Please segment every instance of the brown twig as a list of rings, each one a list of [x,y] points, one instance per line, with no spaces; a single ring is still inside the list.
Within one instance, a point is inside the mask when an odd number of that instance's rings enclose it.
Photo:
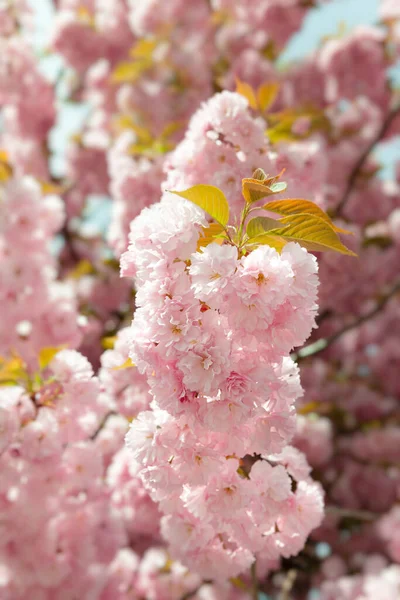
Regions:
[[[342,198],[336,207],[334,216],[336,217],[340,216],[349,198],[358,177],[367,159],[376,146],[383,138],[389,129],[393,121],[400,112],[400,103],[398,103],[387,115],[376,135],[361,155],[355,164],[351,172]]]
[[[111,416],[117,415],[118,414],[114,411],[109,411],[104,417],[97,428],[94,432],[90,437],[91,440],[94,440],[102,430]]]
[[[64,240],[65,246],[70,255],[71,259],[77,264],[81,259],[80,254],[76,251],[73,236],[69,230],[67,224],[65,224],[60,232]]]
[[[256,561],[254,561],[251,567],[251,583],[252,581],[251,590],[251,596],[253,600],[258,600],[258,583],[256,569]]]
[[[297,577],[297,570],[295,569],[290,569],[287,573],[287,574],[282,586],[280,595],[279,596],[279,600],[289,600],[290,596],[290,593],[294,585],[295,581]]]
[[[399,292],[400,292],[400,281],[394,285],[394,286],[377,304],[374,309],[356,319],[351,323],[345,326],[335,333],[325,338],[322,338],[304,347],[297,352],[292,354],[292,358],[295,360],[299,360],[319,353],[323,351],[331,345],[346,333],[351,330],[357,327],[376,316],[385,307],[389,300]]]
[[[355,519],[361,521],[365,521],[370,522],[376,519],[382,515],[368,511],[347,509],[339,507],[333,506],[327,506],[325,510],[326,514],[330,514],[344,518],[350,518]]]

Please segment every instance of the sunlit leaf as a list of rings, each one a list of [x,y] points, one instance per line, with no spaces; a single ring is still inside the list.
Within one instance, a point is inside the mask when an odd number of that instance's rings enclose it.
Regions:
[[[278,56],[278,50],[275,43],[271,38],[261,50],[261,54],[263,57],[268,59],[269,61],[274,62]]]
[[[275,249],[279,252],[281,252],[287,242],[285,239],[281,238],[276,235],[272,235],[268,233],[264,234],[261,234],[253,238],[251,238],[246,242],[246,246],[254,246],[256,247],[260,245],[267,245]]]
[[[250,107],[256,110],[258,107],[258,105],[255,93],[253,89],[249,84],[242,81],[236,77],[236,92],[245,97],[248,101]]]
[[[302,213],[316,216],[330,224],[330,225],[336,232],[346,234],[352,234],[351,231],[337,227],[331,220],[329,216],[317,205],[313,202],[308,200],[295,198],[297,199],[288,199],[269,202],[263,206],[263,209],[286,216]]]
[[[239,577],[234,577],[229,580],[233,586],[239,589],[244,590],[248,590],[248,585]]]
[[[43,195],[52,194],[57,194],[57,195],[61,194],[65,191],[64,190],[63,186],[51,182],[43,181],[39,181]]]
[[[161,574],[169,574],[171,571],[172,567],[174,563],[173,562],[170,558],[167,558],[165,564],[157,570]]]
[[[211,23],[216,26],[220,26],[224,24],[228,21],[230,17],[228,12],[220,10],[216,10],[218,11],[214,11],[211,15]]]
[[[275,183],[277,177],[273,178],[269,178],[263,181],[252,178],[246,178],[242,179],[242,193],[247,203],[254,203],[266,197],[282,191],[286,188],[286,183],[280,182]]]
[[[181,129],[184,125],[185,124],[181,121],[173,121],[169,123],[163,128],[163,129],[161,133],[160,138],[167,138],[169,137]]]
[[[94,274],[95,272],[94,266],[86,259],[82,259],[72,270],[68,272],[68,277],[75,279],[79,279],[86,275]]]
[[[4,183],[6,182],[12,177],[13,173],[13,169],[9,162],[9,159],[8,154],[5,150],[1,149],[0,152],[0,183]]]
[[[127,358],[125,362],[123,364],[112,368],[112,370],[121,370],[129,368],[136,367],[130,358]]]
[[[91,28],[95,28],[95,18],[92,12],[89,11],[89,10],[86,6],[82,5],[76,9],[76,13],[79,21],[84,24],[90,26]]]
[[[317,412],[321,405],[320,403],[313,401],[311,401],[297,409],[297,413],[302,415],[306,415]]]
[[[111,79],[112,83],[120,84],[127,83],[134,83],[141,76],[143,72],[150,68],[152,62],[145,60],[139,60],[137,61],[124,61],[117,64],[113,71],[111,75]]]
[[[268,176],[262,168],[258,168],[253,172],[252,179],[253,179],[264,182],[268,177]]]
[[[280,193],[286,190],[287,188],[287,184],[284,182],[275,182],[277,183],[273,183],[270,187],[271,192],[275,194],[278,193]]]
[[[197,245],[197,251],[213,242],[220,244],[222,244],[224,240],[222,237],[216,237],[221,235],[226,229],[219,223],[210,223],[208,227],[203,227]]]
[[[105,336],[107,337],[103,337],[101,341],[102,345],[102,347],[104,350],[113,349],[116,341],[117,340],[117,336]]]
[[[38,360],[39,366],[41,370],[45,369],[50,363],[57,353],[64,349],[67,346],[63,346],[55,347],[45,347],[41,349],[39,353]]]
[[[257,236],[265,233],[271,230],[276,228],[283,227],[277,220],[272,218],[259,216],[251,219],[247,225],[246,232],[249,238],[253,238]]]
[[[22,379],[26,379],[26,365],[22,358],[18,356],[15,356],[10,359],[5,359],[0,357],[0,385],[5,385],[16,384]]]
[[[141,39],[130,49],[129,53],[131,57],[136,58],[146,59],[151,58],[153,53],[157,46],[159,42],[155,39]]]
[[[188,200],[200,207],[215,220],[219,223],[224,226],[228,223],[229,217],[229,207],[228,202],[223,192],[215,186],[199,184],[181,192],[171,190],[171,192]]]
[[[330,122],[324,112],[320,109],[315,108],[311,107],[290,108],[279,112],[268,115],[269,128],[267,130],[267,135],[272,143],[302,139],[306,138],[313,133],[317,131],[322,131],[329,132],[331,127]],[[301,135],[295,132],[295,124],[298,119],[308,119],[309,125],[306,132]]]
[[[257,94],[257,98],[259,106],[262,111],[266,111],[274,102],[276,98],[279,91],[279,83],[273,82],[268,82],[270,83],[265,83],[261,85],[258,89]]]
[[[153,141],[153,137],[151,133],[147,128],[140,125],[129,115],[117,115],[113,120],[113,127],[118,131],[131,130],[135,133],[138,140],[141,143],[149,144]]]
[[[286,226],[282,229],[273,230],[270,232],[289,241],[293,241],[297,242],[308,250],[320,252],[330,250],[356,257],[356,254],[343,245],[337,234],[326,221],[313,215],[300,213],[284,217],[279,221]]]

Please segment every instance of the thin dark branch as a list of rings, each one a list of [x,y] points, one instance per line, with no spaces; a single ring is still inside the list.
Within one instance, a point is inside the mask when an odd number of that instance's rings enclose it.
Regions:
[[[319,327],[325,320],[329,318],[334,314],[332,310],[328,309],[326,309],[320,314],[316,317],[316,322]]]
[[[349,198],[358,177],[367,159],[376,146],[383,138],[389,129],[393,121],[400,112],[400,102],[389,112],[376,135],[361,155],[351,171],[343,196],[336,208],[334,216],[336,217],[340,216]]]
[[[291,592],[297,577],[297,570],[295,569],[290,569],[287,573],[287,574],[283,583],[280,595],[279,596],[279,600],[289,600]]]
[[[251,595],[253,600],[258,600],[258,583],[256,569],[256,562],[255,560],[251,567],[251,579],[252,583],[251,588]]]
[[[347,509],[335,506],[327,506],[325,510],[326,514],[330,514],[342,518],[349,518],[361,521],[371,522],[382,516],[380,514],[362,510],[357,510]]]
[[[330,336],[318,340],[304,347],[297,352],[292,354],[292,359],[297,360],[302,359],[319,353],[323,351],[331,345],[346,333],[351,330],[361,325],[365,322],[371,319],[381,312],[391,298],[400,292],[400,282],[397,282],[394,286],[381,300],[379,300],[374,309],[363,315],[362,315],[349,324]]]
[[[111,416],[117,415],[118,414],[114,411],[109,411],[104,417],[97,428],[94,432],[90,437],[91,440],[94,440],[102,430]]]
[[[66,223],[60,232],[63,237],[65,244],[65,246],[70,255],[71,259],[76,263],[77,263],[82,259],[78,253],[75,248],[74,239],[67,226]]]

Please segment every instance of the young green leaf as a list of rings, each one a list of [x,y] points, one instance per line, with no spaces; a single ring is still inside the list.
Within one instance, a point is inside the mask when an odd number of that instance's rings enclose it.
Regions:
[[[117,336],[115,335],[113,336],[106,336],[101,339],[102,348],[105,350],[112,349],[113,349],[117,340]]]
[[[170,190],[170,192],[182,197],[190,201],[200,207],[222,226],[226,226],[229,219],[229,207],[228,202],[223,192],[219,188],[209,185],[200,184],[192,187],[182,192]]]
[[[131,359],[129,358],[127,358],[125,362],[123,364],[112,368],[111,370],[122,370],[135,367],[135,366]]]
[[[140,39],[129,51],[130,56],[134,58],[146,59],[150,59],[159,42],[158,40],[154,39]]]
[[[268,176],[263,169],[259,168],[258,168],[253,172],[252,179],[254,179],[263,182],[268,178]]]
[[[247,203],[253,203],[263,198],[280,192],[287,188],[286,183],[282,182],[276,182],[278,177],[274,177],[266,179],[263,181],[253,178],[246,178],[242,179],[242,193]]]
[[[258,89],[257,94],[257,98],[259,106],[262,111],[266,111],[274,102],[277,96],[279,89],[279,83],[273,82],[269,82],[261,85]]]
[[[197,251],[213,242],[220,244],[222,244],[224,240],[220,235],[226,230],[221,224],[217,223],[210,223],[208,227],[203,227],[197,244]]]
[[[276,229],[284,226],[280,224],[278,220],[267,217],[260,216],[251,219],[247,225],[246,232],[249,238],[253,238],[257,236],[265,233],[273,229]]]
[[[57,353],[66,348],[66,345],[56,347],[45,347],[40,350],[38,360],[40,369],[42,370],[46,368],[50,363]]]
[[[276,235],[270,235],[269,233],[265,233],[249,239],[246,243],[246,246],[252,246],[267,245],[276,249],[280,253],[283,248],[287,242],[285,239],[281,238]]]
[[[125,62],[118,63],[111,74],[111,82],[116,84],[129,83],[133,83],[141,76],[144,71],[148,69],[150,65],[145,61],[123,61]]]
[[[0,385],[7,385],[11,383],[16,384],[20,380],[26,378],[26,365],[23,360],[23,359],[18,356],[15,356],[8,360],[0,357]]]
[[[356,254],[343,245],[336,233],[326,221],[314,215],[300,213],[281,218],[279,221],[286,226],[282,229],[271,230],[270,233],[281,237],[288,241],[294,241],[298,243],[309,250],[323,252],[321,251],[333,250],[340,253],[352,256],[356,256]]]
[[[236,77],[236,92],[245,97],[247,100],[251,108],[255,110],[258,108],[257,98],[256,97],[253,88],[249,84],[242,81]]]
[[[278,193],[285,191],[287,187],[287,184],[284,182],[275,182],[277,183],[273,183],[270,187],[271,192],[275,194]]]
[[[346,234],[352,234],[352,232],[338,227],[333,223],[328,215],[317,205],[315,203],[308,200],[295,198],[297,199],[289,199],[274,201],[265,204],[262,208],[268,211],[280,214],[280,215],[287,216],[301,213],[315,216],[327,222],[336,232]]]

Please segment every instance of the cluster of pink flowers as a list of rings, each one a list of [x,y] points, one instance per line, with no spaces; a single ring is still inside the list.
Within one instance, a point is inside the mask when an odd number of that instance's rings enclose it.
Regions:
[[[130,357],[147,379],[152,396],[151,410],[143,412],[131,425],[127,443],[141,467],[140,474],[147,489],[163,513],[161,528],[174,556],[205,577],[221,580],[238,575],[250,567],[256,558],[272,564],[280,557],[295,554],[301,549],[310,531],[320,523],[322,515],[322,495],[318,486],[310,480],[308,467],[302,455],[289,445],[295,426],[294,402],[301,393],[297,369],[289,355],[290,350],[304,342],[314,324],[317,288],[316,260],[297,244],[288,244],[281,254],[266,245],[241,258],[234,245],[213,243],[196,252],[200,229],[206,222],[201,210],[187,202],[166,192],[160,203],[144,210],[132,224],[129,249],[122,257],[122,274],[135,278],[137,307],[130,333]],[[256,457],[249,472],[241,470],[241,462],[246,456]]]
[[[30,177],[10,179],[3,188],[0,209],[0,300],[2,307],[2,316],[0,324],[0,355],[7,355],[10,351],[18,353],[29,365],[35,365],[40,348],[65,344],[75,349],[81,341],[84,325],[77,312],[75,296],[72,289],[65,283],[57,281],[57,263],[49,248],[49,243],[53,237],[61,228],[65,218],[63,204],[60,198],[54,195],[43,195],[39,183]]]
[[[2,147],[6,148],[15,170],[18,175],[30,174],[41,180],[48,180],[48,163],[46,155],[43,150],[49,132],[55,121],[56,114],[54,89],[40,71],[31,47],[16,34],[0,38],[1,57],[0,62],[0,105],[2,117],[2,132],[0,138]]]

